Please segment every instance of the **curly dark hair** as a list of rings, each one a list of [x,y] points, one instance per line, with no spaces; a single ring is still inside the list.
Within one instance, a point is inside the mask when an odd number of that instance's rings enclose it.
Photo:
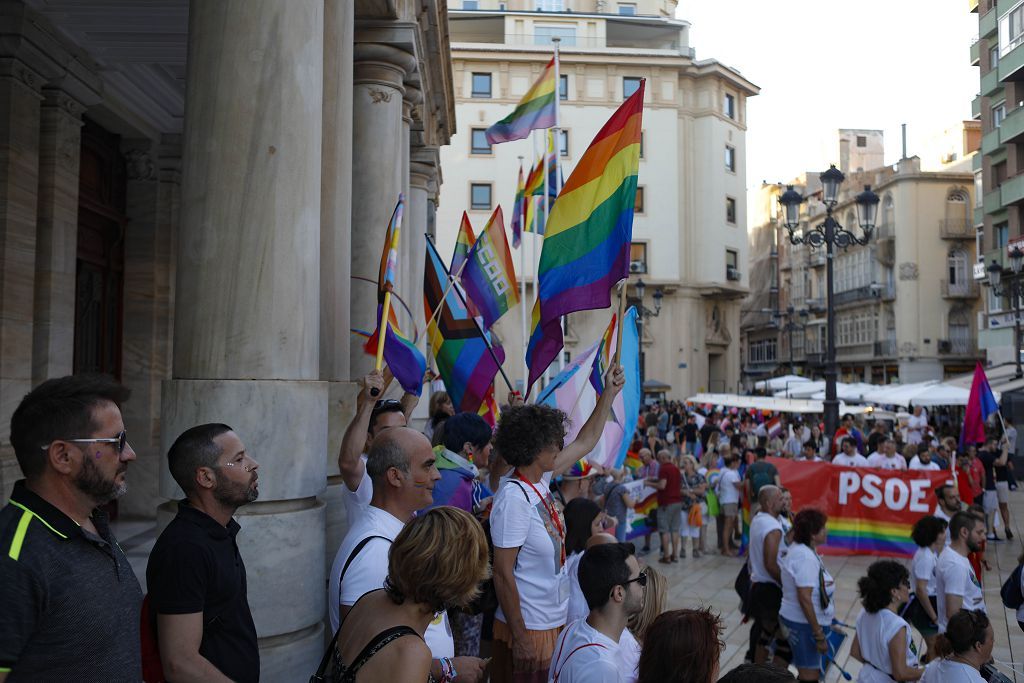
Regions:
[[[806,508],[799,511],[794,518],[793,526],[794,542],[809,545],[813,536],[817,534],[826,525],[827,517],[825,513],[815,508]]]
[[[929,515],[923,517],[916,522],[912,530],[911,536],[916,545],[920,547],[927,547],[935,543],[939,536],[943,535],[948,525],[947,521],[936,516]]]
[[[534,462],[543,449],[553,447],[560,449],[564,447],[566,415],[563,411],[545,405],[529,404],[509,407],[502,412],[494,437],[494,447],[508,464],[516,468],[528,466]]]
[[[904,583],[909,584],[909,572],[904,565],[894,560],[879,560],[869,566],[867,574],[858,580],[858,589],[863,606],[868,613],[874,614],[887,607],[892,599],[891,591]]]

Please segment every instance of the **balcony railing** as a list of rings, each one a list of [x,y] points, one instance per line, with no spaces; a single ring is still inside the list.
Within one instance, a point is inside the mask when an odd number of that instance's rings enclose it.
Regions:
[[[838,306],[861,301],[875,299],[892,300],[895,296],[895,290],[893,286],[887,285],[872,284],[840,292],[836,292],[833,300],[835,305]]]
[[[952,299],[970,299],[977,298],[979,292],[977,281],[965,279],[951,284],[948,280],[941,280],[941,293],[943,298]]]
[[[887,340],[877,341],[874,344],[874,355],[877,357],[895,357],[897,354],[897,344],[895,339],[885,339]]]
[[[965,218],[953,218],[939,220],[939,230],[941,239],[966,240],[973,240],[977,234],[974,226],[972,220]]]
[[[977,340],[974,336],[966,338],[957,338],[938,341],[938,351],[940,355],[946,355],[965,356],[977,354]]]

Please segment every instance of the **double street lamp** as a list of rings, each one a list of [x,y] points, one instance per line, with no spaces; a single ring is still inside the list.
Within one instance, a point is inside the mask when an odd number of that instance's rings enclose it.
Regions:
[[[1008,296],[1012,300],[1014,308],[1014,356],[1016,367],[1015,378],[1019,379],[1023,377],[1020,353],[1021,343],[1021,311],[1020,300],[1024,290],[1024,284],[1021,277],[1022,265],[1024,265],[1024,252],[1019,247],[1015,247],[1009,255],[1011,275],[1004,283],[1003,278],[1003,269],[999,262],[993,259],[987,269],[989,280],[993,293],[996,297]]]
[[[836,387],[837,376],[835,338],[835,313],[833,301],[834,275],[834,251],[836,247],[845,249],[853,245],[865,245],[870,241],[876,222],[879,198],[866,184],[863,191],[855,198],[858,222],[864,236],[859,237],[842,226],[833,216],[833,211],[838,201],[839,188],[846,177],[833,165],[820,175],[823,202],[826,210],[826,217],[823,223],[800,234],[795,233],[800,224],[800,204],[806,199],[790,185],[779,199],[785,210],[784,225],[788,231],[790,243],[794,245],[804,244],[814,249],[826,246],[827,336],[824,413],[826,435],[833,440],[839,421],[839,404]]]
[[[639,349],[641,360],[641,388],[644,380],[645,370],[645,364],[643,360],[644,355],[642,347],[643,339],[643,327],[646,319],[660,315],[664,294],[660,287],[655,290],[653,294],[653,298],[654,310],[645,307],[644,301],[647,284],[640,278],[634,286],[639,300],[637,307],[637,319],[638,329]]]

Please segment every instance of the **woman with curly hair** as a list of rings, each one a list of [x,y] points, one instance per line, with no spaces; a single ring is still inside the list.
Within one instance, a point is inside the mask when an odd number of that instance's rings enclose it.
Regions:
[[[937,619],[936,569],[939,555],[944,549],[948,522],[940,517],[929,515],[918,520],[913,527],[911,536],[918,548],[912,560],[911,569],[912,595],[901,615],[921,633],[927,646],[927,657],[922,657],[922,662],[926,662],[931,658],[936,636],[938,632]]]
[[[721,636],[724,627],[720,617],[708,608],[675,610],[663,613],[654,620],[643,639],[637,683],[714,683],[718,676],[720,655],[724,645]]]
[[[480,524],[468,512],[452,507],[438,507],[416,517],[405,526],[395,539],[389,553],[388,572],[384,588],[369,592],[359,599],[344,618],[334,645],[333,680],[351,683],[385,680],[394,683],[423,683],[429,679],[432,654],[423,639],[424,632],[437,613],[452,607],[465,607],[477,596],[479,583],[489,575],[488,546]]]
[[[494,448],[513,469],[501,482],[495,495],[490,518],[491,535],[494,547],[494,584],[499,604],[495,617],[491,679],[494,683],[546,681],[555,643],[560,628],[565,625],[570,587],[569,577],[565,570],[565,524],[549,491],[552,477],[562,473],[596,447],[615,398],[625,382],[622,368],[614,365],[606,376],[605,389],[594,410],[573,443],[564,445],[566,416],[562,411],[543,405],[519,405],[510,407],[503,412],[494,437]]]
[[[894,560],[881,560],[873,563],[869,568],[867,574],[858,581],[858,588],[864,609],[857,619],[856,631],[851,648],[851,656],[864,664],[857,678],[859,683],[890,683],[894,681],[915,681],[921,678],[924,670],[918,666],[917,652],[914,648],[910,626],[897,612],[900,606],[909,599],[910,587],[910,574],[904,565]]]

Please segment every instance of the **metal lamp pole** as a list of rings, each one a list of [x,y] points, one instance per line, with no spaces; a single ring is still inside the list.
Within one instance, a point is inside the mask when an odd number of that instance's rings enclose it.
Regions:
[[[779,199],[785,210],[785,223],[791,244],[804,244],[814,249],[826,246],[827,336],[825,382],[826,380],[824,407],[825,431],[831,443],[839,424],[839,404],[836,387],[837,375],[835,340],[834,273],[834,254],[836,246],[844,249],[855,244],[866,245],[870,240],[875,226],[879,197],[865,184],[863,192],[856,197],[858,220],[863,236],[859,237],[846,229],[833,217],[833,210],[837,203],[839,188],[846,177],[833,165],[820,176],[826,216],[824,223],[797,235],[795,231],[800,225],[800,204],[806,199],[790,185]]]
[[[988,267],[989,283],[996,297],[1008,296],[1013,300],[1014,310],[1014,343],[1015,379],[1022,379],[1023,375],[1020,350],[1021,346],[1021,310],[1020,301],[1024,288],[1021,281],[1021,271],[1024,264],[1024,252],[1019,247],[1015,247],[1009,255],[1012,276],[1007,282],[1003,283],[1002,278],[1002,267],[994,258]]]

